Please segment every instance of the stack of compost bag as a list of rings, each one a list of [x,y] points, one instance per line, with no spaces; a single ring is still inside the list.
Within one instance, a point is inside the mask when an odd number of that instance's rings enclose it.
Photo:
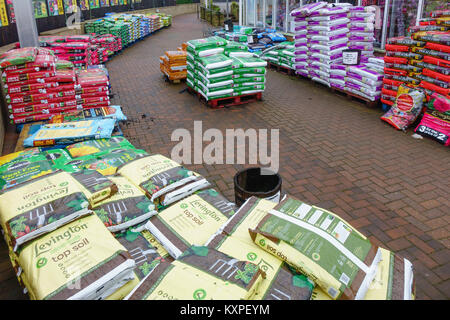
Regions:
[[[160,56],[160,70],[171,80],[175,80],[186,79],[187,75],[187,55],[186,51],[179,50],[181,51],[166,51],[164,56]]]
[[[207,100],[224,97],[233,96],[233,91],[232,86],[233,82],[232,77],[232,59],[223,53],[228,40],[215,36],[207,38],[188,41],[187,54],[187,84],[195,91],[200,93]]]
[[[274,47],[275,48],[269,51],[260,58],[269,61],[273,64],[289,69],[295,70],[296,59],[296,55],[295,51],[296,51],[294,42],[285,41],[279,44],[278,48]]]
[[[324,6],[311,12],[306,19],[308,23],[307,29],[308,63],[308,69],[309,77],[314,81],[330,86],[330,64],[342,62],[342,51],[347,49],[348,35],[349,30],[347,26],[349,19],[347,18],[348,8],[339,6],[333,7]]]
[[[57,59],[50,50],[43,48],[22,48],[9,51],[0,56],[0,66],[2,70],[2,80],[11,123],[17,124],[34,121],[47,120],[56,114],[73,111],[87,107],[91,107],[97,102],[102,102],[98,107],[109,105],[108,91],[99,100],[99,94],[95,92],[85,92],[82,84],[78,86],[77,82],[83,84],[83,72],[77,75],[70,62]]]
[[[345,84],[346,90],[371,101],[375,101],[381,99],[382,81],[384,76],[383,73],[380,73],[363,65],[358,65],[356,66],[348,66],[345,78]]]
[[[348,16],[349,20],[348,26],[349,32],[349,37],[348,48],[354,50],[361,50],[361,58],[360,62],[364,63],[368,62],[368,58],[373,56],[373,49],[374,51],[373,43],[375,39],[374,37],[375,7],[369,6],[353,6],[349,8]]]
[[[250,55],[246,56],[232,56],[232,74],[233,82],[232,86],[233,90],[233,95],[237,96],[247,94],[251,94],[260,92],[264,92],[266,79],[265,78],[267,62],[261,59],[254,57]]]
[[[208,38],[188,41],[187,58],[188,71],[187,84],[193,89],[198,92],[207,100],[222,98],[260,92],[264,91],[265,77],[265,69],[267,62],[259,58],[253,57],[253,54],[246,51],[246,47],[234,42],[230,42],[218,36]]]

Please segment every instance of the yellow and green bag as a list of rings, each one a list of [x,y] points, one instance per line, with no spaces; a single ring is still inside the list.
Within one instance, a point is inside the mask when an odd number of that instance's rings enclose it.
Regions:
[[[112,232],[118,232],[146,221],[152,216],[156,214],[155,206],[145,195],[142,190],[134,185],[127,179],[120,176],[108,178],[117,186],[118,191],[114,195],[95,204],[92,209],[103,222],[108,229]]]
[[[196,173],[186,169],[182,166],[174,161],[161,155],[157,154],[136,159],[125,164],[117,168],[117,173],[127,178],[137,186],[143,189],[152,202],[163,207],[167,206],[193,193],[198,190],[204,189],[210,185],[205,179]]]
[[[287,197],[282,201],[263,218],[255,229],[250,231],[253,241],[259,246],[290,265],[307,276],[319,286],[333,299],[363,299],[376,273],[381,257],[381,251],[364,236],[338,216],[326,210],[309,205],[293,197]]]
[[[127,282],[134,279],[134,272],[135,262],[131,258],[125,247],[119,243],[105,227],[98,217],[94,215],[89,215],[65,225],[23,246],[17,253],[19,264],[22,270],[21,276],[24,280],[31,297],[40,300],[55,300],[78,299],[86,300],[95,299],[103,299],[112,294]]]
[[[220,231],[209,240],[205,245],[212,247],[219,251],[243,261],[251,262],[257,265],[261,270],[265,272],[266,276],[262,281],[257,293],[253,297],[254,300],[309,300],[315,284],[302,274],[298,273],[281,260],[262,249],[253,243],[248,230],[255,228],[268,211],[275,207],[276,203],[267,200],[250,197],[240,208],[222,227]]]
[[[235,204],[230,202],[213,189],[206,189],[198,192],[184,199],[177,202],[153,217],[146,223],[145,228],[162,244],[172,257],[176,259],[186,250],[192,245],[203,245],[234,213],[236,208]]]
[[[171,263],[160,263],[150,274],[145,277],[126,299],[131,300],[225,300],[232,300],[251,299],[256,293],[264,274],[255,264],[238,260],[211,248],[200,246],[191,246],[178,259]]]

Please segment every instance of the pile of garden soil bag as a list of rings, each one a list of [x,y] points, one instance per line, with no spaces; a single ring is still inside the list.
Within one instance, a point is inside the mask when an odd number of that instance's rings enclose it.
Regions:
[[[108,72],[104,66],[91,66],[84,70],[77,70],[70,61],[58,59],[51,50],[44,48],[27,47],[27,48],[14,49],[0,55],[0,67],[2,74],[2,85],[9,114],[9,121],[14,124],[19,124],[28,122],[48,120],[54,116],[63,113],[92,108],[106,107],[110,106],[110,89]]]
[[[248,51],[247,47],[239,43],[227,40],[217,36],[207,38],[188,41],[187,54],[187,85],[196,92],[200,93],[206,100],[212,100],[222,98],[231,97],[263,92],[265,87],[265,77],[267,61],[258,58]]]
[[[151,154],[136,148],[122,136],[108,139],[87,140],[64,147],[47,150],[33,148],[0,157],[0,172],[4,173],[0,195],[0,223],[9,251],[9,256],[19,282],[31,299],[43,300],[80,299],[142,300],[159,299],[275,300],[348,299],[414,299],[414,280],[411,262],[392,252],[377,246],[337,215],[287,195],[278,203],[251,197],[239,208],[223,196],[201,175],[160,154]],[[15,180],[7,180],[12,171],[15,175]]]
[[[391,38],[387,40],[386,49],[385,64],[382,94],[382,102],[392,107],[380,118],[400,130],[404,130],[413,125],[418,118],[421,122],[415,129],[416,133],[433,139],[446,146],[450,145],[450,122],[448,117],[450,110],[449,104],[450,98],[450,27],[448,23],[450,16],[450,10],[433,11],[430,18],[422,22],[418,26],[410,27],[411,36]]]

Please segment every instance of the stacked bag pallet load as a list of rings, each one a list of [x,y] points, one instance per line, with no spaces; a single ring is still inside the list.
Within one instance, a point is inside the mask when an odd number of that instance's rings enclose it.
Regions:
[[[275,65],[280,66],[287,69],[295,70],[296,57],[295,50],[295,43],[293,42],[286,41],[281,43],[274,48],[279,47],[279,48],[271,50],[264,54],[261,58],[270,62]]]
[[[348,26],[349,32],[349,37],[348,48],[354,50],[361,50],[361,57],[360,62],[364,63],[368,63],[368,58],[373,56],[374,48],[373,44],[375,39],[374,37],[375,7],[353,6],[349,8],[348,16],[349,20]]]
[[[2,83],[8,110],[10,123],[17,124],[33,121],[48,120],[53,114],[67,111],[72,111],[80,108],[76,95],[75,87],[76,77],[73,69],[56,69],[56,64],[57,60],[52,51],[42,48],[36,48],[28,47],[26,48],[16,49],[6,52],[0,56],[0,66],[2,70]]]
[[[232,77],[232,59],[223,54],[227,41],[228,40],[216,36],[207,38],[188,41],[187,54],[187,83],[190,88],[199,93],[207,100],[232,96],[233,92],[232,86],[233,82]]]
[[[330,76],[331,64],[342,63],[342,51],[347,49],[348,35],[349,30],[346,25],[350,21],[347,17],[348,11],[348,7],[331,7],[325,6],[310,13],[306,20],[308,23],[307,29],[308,63],[308,73],[310,78],[314,81],[330,86]]]
[[[81,93],[78,97],[84,108],[90,108],[107,107],[110,105],[109,90],[110,90],[109,77],[106,68],[99,66],[98,67],[85,70],[79,70],[77,73],[77,80],[76,89]]]
[[[170,80],[179,80],[186,79],[187,75],[187,52],[182,50],[177,51],[166,51],[164,56],[160,56],[160,69],[163,74]]]
[[[448,100],[450,92],[450,28],[445,22],[450,18],[450,10],[431,12],[431,18],[415,26],[409,28],[412,33],[411,37],[399,37],[387,39],[385,62],[385,75],[383,81],[383,103],[393,107],[380,118],[398,129],[405,130],[426,110],[419,125],[415,128],[415,132],[432,138],[447,146],[450,124],[448,120]],[[410,107],[404,100],[406,95],[422,96],[422,101],[413,102],[414,107]],[[425,101],[425,109],[421,103]]]
[[[152,33],[162,28],[161,19],[158,15],[152,14],[153,15],[149,15],[150,22],[150,26],[151,30]]]
[[[189,87],[195,91],[200,93],[207,101],[221,98],[232,97],[263,92],[265,84],[265,69],[267,62],[259,58],[253,57],[253,54],[248,52],[247,47],[235,42],[230,42],[218,36],[208,38],[188,41],[187,54],[187,83]]]
[[[307,44],[308,40],[307,35],[308,30],[307,29],[308,23],[306,20],[306,16],[301,13],[305,11],[295,10],[291,14],[294,18],[295,29],[294,44],[295,50],[294,48],[295,59],[294,68],[297,74],[306,77],[310,76],[309,75],[307,67],[308,67],[308,52],[309,50]]]

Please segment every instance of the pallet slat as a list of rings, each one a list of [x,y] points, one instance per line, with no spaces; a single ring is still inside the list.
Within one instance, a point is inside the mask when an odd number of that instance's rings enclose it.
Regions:
[[[262,92],[237,96],[222,98],[206,100],[201,94],[192,89],[193,88],[188,87],[188,91],[193,94],[196,94],[200,101],[201,101],[211,108],[214,109],[226,108],[229,107],[242,105],[253,102],[262,100]]]

